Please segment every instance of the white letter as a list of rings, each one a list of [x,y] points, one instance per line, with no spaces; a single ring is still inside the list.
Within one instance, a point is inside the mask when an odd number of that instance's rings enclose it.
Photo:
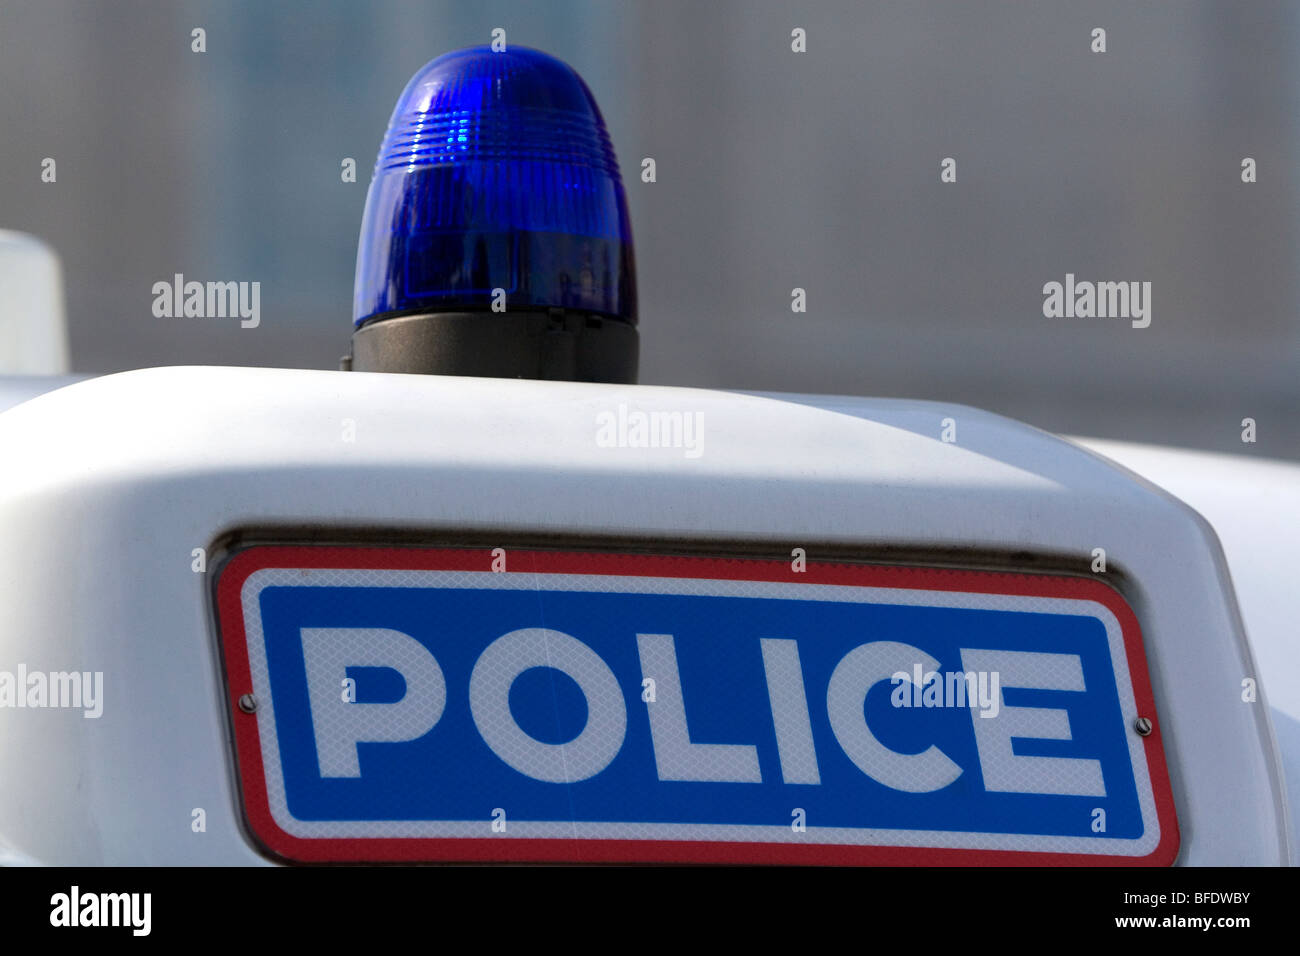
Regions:
[[[260,323],[260,280],[247,283],[240,282],[240,313],[243,319],[240,324],[244,328],[257,328]],[[251,292],[251,309],[244,294],[246,289]]]
[[[1141,296],[1138,296],[1139,282],[1132,282],[1133,318],[1131,324],[1133,328],[1147,328],[1151,323],[1151,312],[1152,308],[1151,295],[1151,281],[1140,282]]]
[[[703,413],[698,411],[691,413],[687,413],[685,417],[683,437],[686,458],[695,459],[701,457],[703,453],[702,445]]]
[[[915,755],[901,754],[886,747],[875,737],[865,720],[864,705],[867,694],[877,683],[890,680],[905,669],[909,663],[918,661],[927,670],[935,670],[940,663],[917,648],[900,642],[882,641],[862,645],[849,652],[838,664],[830,679],[827,696],[828,713],[833,731],[845,753],[864,774],[893,789],[913,793],[931,792],[948,786],[961,775],[962,769],[934,745]]]
[[[617,447],[617,432],[616,419],[614,413],[609,411],[602,411],[596,414],[596,447],[607,448]]]
[[[783,779],[786,784],[820,784],[820,779],[797,643],[793,640],[761,639],[761,647]]]
[[[473,720],[485,742],[503,761],[524,775],[547,782],[564,783],[588,779],[604,770],[621,749],[625,737],[627,717],[623,693],[609,667],[588,645],[562,632],[541,628],[524,628],[504,634],[485,649],[474,666],[468,689]],[[509,705],[509,690],[519,674],[536,667],[551,668],[566,674],[577,683],[587,701],[588,717],[581,734],[567,743],[553,744],[540,741],[525,732],[515,720]]]
[[[152,287],[152,293],[155,297],[152,307],[152,312],[155,317],[172,317],[171,303],[172,299],[172,287],[165,282],[160,281],[154,283]]]
[[[430,731],[441,717],[447,697],[443,672],[432,654],[417,639],[396,630],[380,628],[303,628],[301,636],[319,768],[322,777],[361,777],[357,744],[364,742],[398,742],[416,740]],[[399,672],[407,685],[404,697],[396,703],[360,703],[343,701],[338,690],[349,666],[390,668]]]
[[[1045,297],[1043,308],[1044,317],[1055,318],[1063,317],[1063,289],[1061,283],[1052,281],[1043,285],[1043,293]]]
[[[976,719],[975,707],[970,708],[986,791],[1000,792],[1098,796],[1106,795],[1099,759],[1018,755],[1013,752],[1012,738],[1071,741],[1068,712],[1062,709],[1008,706],[1003,698],[1000,713],[991,719]],[[1070,654],[974,649],[960,649],[963,667],[999,674],[1003,686],[1049,690],[1082,691],[1086,690],[1079,656]]]
[[[97,719],[101,717],[103,712],[103,672],[96,671],[92,674],[88,672],[85,675],[83,691],[83,700],[84,704],[83,717],[89,719]]]
[[[134,936],[149,936],[151,929],[151,893],[144,892],[139,894],[133,894],[133,910],[132,925],[138,927],[132,931]]]
[[[655,679],[658,699],[647,707],[659,780],[755,783],[761,783],[761,775],[755,747],[751,745],[691,743],[687,722],[673,636],[664,634],[637,634],[638,649],[643,676]]]

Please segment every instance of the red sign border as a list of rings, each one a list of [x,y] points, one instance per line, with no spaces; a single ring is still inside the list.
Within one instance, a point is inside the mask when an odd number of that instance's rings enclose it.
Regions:
[[[1138,620],[1118,591],[1096,579],[1057,575],[808,561],[796,578],[789,561],[757,558],[508,549],[509,572],[771,581],[1048,597],[1094,601],[1111,610],[1121,627],[1137,707],[1154,725],[1144,744],[1161,836],[1157,847],[1145,857],[951,848],[700,841],[480,837],[462,838],[301,838],[282,830],[270,811],[257,721],[237,707],[240,696],[253,692],[240,591],[249,575],[266,568],[380,568],[394,570],[490,571],[494,550],[486,547],[436,548],[351,545],[254,545],[235,553],[220,571],[216,594],[219,631],[226,672],[226,688],[245,814],[252,834],[270,853],[287,861],[309,863],[510,862],[849,865],[1044,866],[1160,866],[1173,864],[1179,849],[1178,825]]]

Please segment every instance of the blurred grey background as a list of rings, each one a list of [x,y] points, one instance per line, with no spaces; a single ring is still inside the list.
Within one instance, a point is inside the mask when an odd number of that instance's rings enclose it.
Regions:
[[[412,72],[443,51],[488,42],[492,28],[565,59],[583,75],[600,103],[622,164],[633,220],[641,291],[642,382],[930,398],[975,404],[1056,431],[1300,458],[1300,206],[1300,3],[755,2],[532,0],[509,2],[330,2],[230,0],[0,0],[0,227],[32,232],[54,245],[64,261],[73,368],[84,373],[183,363],[333,368],[348,344],[355,247],[370,169],[393,104]],[[1151,281],[1152,325],[1139,331],[1120,319],[1045,319],[1042,286],[1070,272],[1080,279]],[[245,331],[235,319],[154,318],[151,286],[180,272],[199,280],[260,280],[262,326]],[[1258,444],[1240,443],[1242,418],[1258,420]],[[658,182],[640,182],[641,158],[656,158]],[[940,183],[942,158],[957,159],[957,183]],[[793,287],[807,289],[807,314],[790,312]],[[42,158],[57,159],[57,183],[40,182]],[[807,30],[807,53],[790,52],[792,28]],[[1107,30],[1107,53],[1090,52],[1092,28]],[[1258,183],[1241,182],[1241,160],[1258,161]],[[357,159],[358,182],[341,182],[343,158]],[[191,53],[192,28],[206,29],[207,52]]]

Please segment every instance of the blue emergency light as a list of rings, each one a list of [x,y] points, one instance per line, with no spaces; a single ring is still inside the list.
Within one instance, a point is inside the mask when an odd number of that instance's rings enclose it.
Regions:
[[[353,369],[615,382],[635,382],[638,350],[635,275],[629,214],[616,156],[594,97],[572,67],[540,51],[515,46],[499,52],[480,46],[438,56],[415,74],[396,104],[370,183],[359,242],[354,299]]]

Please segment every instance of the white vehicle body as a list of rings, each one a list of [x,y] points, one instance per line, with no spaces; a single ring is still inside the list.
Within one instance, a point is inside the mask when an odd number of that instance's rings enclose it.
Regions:
[[[1300,464],[1251,457],[1247,454],[1229,455],[1092,439],[1072,439],[1143,476],[1193,506],[1213,527],[1224,551],[1258,670],[1269,691],[1270,714],[1285,770],[1291,810],[1291,864],[1300,864],[1300,689],[1300,594],[1293,569],[1300,566]]]
[[[1284,779],[1300,765],[1300,661],[1294,630],[1300,599],[1291,581],[1300,551],[1300,466],[1097,442],[1075,443],[973,408],[916,401],[745,394],[711,390],[403,375],[204,367],[149,369],[67,384],[65,380],[0,380],[0,520],[0,660],[7,666],[104,672],[103,715],[89,720],[75,709],[0,716],[0,844],[8,861],[60,864],[267,864],[243,826],[212,607],[212,576],[231,541],[390,540],[632,542],[644,547],[791,553],[902,563],[1090,574],[1095,548],[1106,549],[1108,582],[1121,591],[1140,621],[1178,817],[1181,865],[1287,864],[1294,856]],[[596,440],[598,416],[620,409],[699,415],[701,449],[610,447]],[[1242,700],[1246,679],[1260,685],[1254,702]],[[943,441],[944,419],[953,419],[956,441]],[[194,571],[195,549],[204,549],[207,571]],[[204,810],[204,831],[191,828],[196,808]],[[1273,723],[1280,729],[1288,768],[1284,770]],[[1093,452],[1115,457],[1145,479]]]

